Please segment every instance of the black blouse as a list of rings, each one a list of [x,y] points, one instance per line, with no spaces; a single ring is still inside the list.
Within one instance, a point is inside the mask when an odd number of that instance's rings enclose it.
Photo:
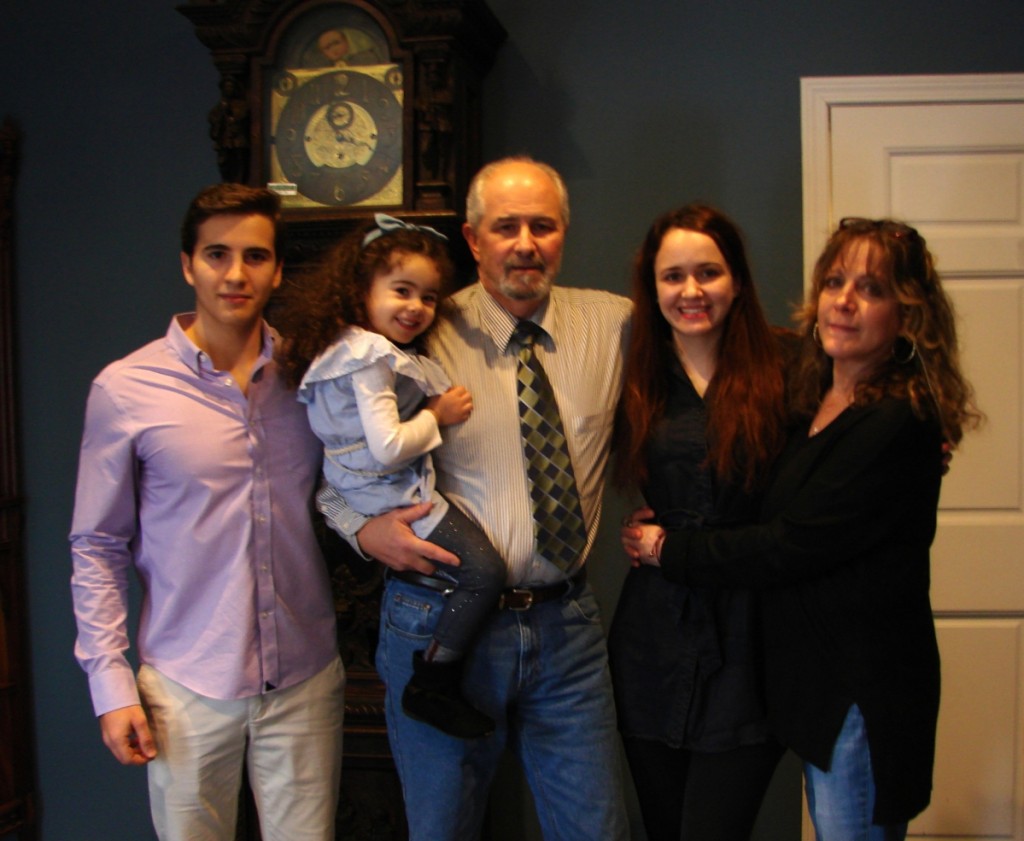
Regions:
[[[767,733],[757,646],[755,600],[749,591],[686,585],[670,581],[655,567],[642,567],[628,572],[609,634],[609,651],[620,729],[627,736],[660,741],[672,747],[708,751],[719,751],[765,741]],[[704,465],[707,455],[705,405],[677,361],[673,360],[666,412],[652,433],[648,456],[648,481],[642,492],[668,530],[699,522],[715,525],[755,521],[759,500],[735,485],[718,483]]]

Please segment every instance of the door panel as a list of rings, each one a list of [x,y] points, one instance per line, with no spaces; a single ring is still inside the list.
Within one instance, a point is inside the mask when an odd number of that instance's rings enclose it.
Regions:
[[[833,206],[838,218],[846,214],[841,208],[876,208],[872,213],[912,221],[940,256],[944,279],[960,273],[1024,273],[1024,143],[1024,103],[846,105],[832,109]]]
[[[911,835],[928,837],[951,836],[969,838],[1015,838],[1016,767],[1021,753],[1019,696],[1011,676],[1020,677],[1024,623],[1021,619],[937,619],[937,629],[943,657],[943,697],[938,728],[938,745],[957,745],[955,758],[947,751],[936,767],[932,805],[911,824]]]

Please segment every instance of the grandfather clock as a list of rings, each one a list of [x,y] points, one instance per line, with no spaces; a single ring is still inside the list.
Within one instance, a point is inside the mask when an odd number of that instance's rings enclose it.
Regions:
[[[378,211],[434,227],[448,235],[459,276],[468,281],[475,268],[460,231],[468,182],[480,165],[481,82],[506,34],[483,0],[191,0],[177,9],[193,23],[219,72],[219,94],[207,117],[222,179],[267,186],[281,194],[288,235],[285,261],[287,281],[295,284],[343,234]],[[332,568],[341,653],[348,672],[342,800],[339,810],[338,839],[405,839],[406,829],[401,794],[386,741],[382,686],[372,664],[377,635],[382,569],[357,557],[325,527],[322,536]],[[242,838],[259,838],[252,813],[242,815]]]
[[[471,272],[472,264],[459,232],[468,182],[480,165],[481,83],[507,33],[482,0],[193,0],[177,9],[194,23],[198,37],[209,49],[220,76],[220,96],[209,113],[209,130],[222,178],[270,187],[281,193],[290,235],[286,262],[293,270],[315,262],[323,249],[353,225],[378,211],[428,224],[448,234],[457,264]]]

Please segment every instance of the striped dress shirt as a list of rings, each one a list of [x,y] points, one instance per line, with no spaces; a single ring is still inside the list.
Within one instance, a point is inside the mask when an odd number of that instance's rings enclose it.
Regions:
[[[466,386],[473,397],[474,411],[467,422],[443,429],[443,444],[435,453],[439,489],[479,525],[508,564],[510,585],[527,586],[557,581],[565,574],[535,553],[534,528],[526,466],[520,429],[517,390],[517,345],[508,346],[517,321],[478,282],[453,296],[454,314],[439,325],[430,349],[455,383]],[[533,317],[546,333],[536,344],[536,353],[552,384],[565,430],[588,533],[587,544],[577,566],[582,565],[596,536],[615,407],[621,391],[623,350],[631,311],[628,300],[607,292],[555,286],[546,305]]]
[[[443,365],[453,383],[467,387],[473,398],[474,411],[468,421],[442,429],[443,444],[433,453],[440,491],[480,526],[508,565],[508,586],[531,586],[558,581],[566,574],[536,554],[533,519],[517,402],[517,345],[508,346],[517,321],[477,282],[452,296],[449,317],[440,321],[430,343],[431,355]],[[547,333],[537,341],[536,352],[552,384],[564,426],[588,533],[586,548],[571,572],[583,565],[597,533],[615,407],[621,391],[622,363],[631,312],[629,300],[605,291],[554,286],[548,300],[533,318]],[[351,538],[367,519],[353,512],[338,509],[339,500],[321,491],[320,506]]]

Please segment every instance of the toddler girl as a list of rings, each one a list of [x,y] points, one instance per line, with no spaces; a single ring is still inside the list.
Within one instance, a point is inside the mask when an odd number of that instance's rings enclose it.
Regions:
[[[435,319],[443,285],[451,279],[452,267],[443,235],[431,228],[412,225],[379,213],[374,227],[346,238],[328,256],[323,268],[285,302],[284,320],[296,327],[289,336],[283,367],[307,407],[311,427],[325,445],[324,475],[353,509],[370,517],[430,499],[434,506],[427,516],[410,524],[416,534],[460,556],[460,567],[439,565],[438,573],[453,584],[430,646],[414,655],[414,674],[401,697],[405,714],[455,736],[471,739],[494,731],[494,721],[467,702],[461,694],[462,660],[473,633],[496,603],[505,579],[505,564],[480,529],[437,492],[430,451],[441,443],[439,427],[465,422],[472,410],[471,396],[463,386],[452,387],[440,365],[420,353],[424,338]]]

